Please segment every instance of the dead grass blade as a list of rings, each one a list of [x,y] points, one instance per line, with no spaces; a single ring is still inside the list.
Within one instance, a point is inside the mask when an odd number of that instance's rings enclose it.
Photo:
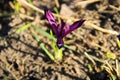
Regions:
[[[101,0],[84,0],[86,1],[81,1],[76,3],[75,6],[82,6],[80,7],[84,8],[88,5],[92,3],[100,1]]]
[[[60,6],[59,1],[58,0],[54,0],[57,7],[58,9]]]

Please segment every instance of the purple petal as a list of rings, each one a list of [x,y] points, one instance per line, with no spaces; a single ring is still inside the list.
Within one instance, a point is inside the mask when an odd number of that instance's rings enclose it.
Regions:
[[[62,19],[61,22],[58,27],[58,32],[57,37],[61,36],[65,25],[65,23]]]
[[[46,10],[48,11],[45,11],[45,14],[46,18],[51,26],[53,30],[55,33],[56,35],[57,33],[57,27],[58,25],[56,21],[55,20],[54,16],[53,16],[51,11],[50,10]]]
[[[67,23],[66,26],[66,28],[65,26],[63,37],[67,35],[69,33],[81,26],[85,20],[81,20],[74,22],[70,27]]]

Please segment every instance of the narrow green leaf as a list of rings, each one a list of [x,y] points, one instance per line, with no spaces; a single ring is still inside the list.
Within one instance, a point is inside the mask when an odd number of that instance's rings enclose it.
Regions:
[[[109,58],[114,59],[116,58],[116,55],[112,53],[108,52],[107,52],[106,56]]]
[[[56,45],[55,41],[52,40],[51,46],[54,51],[55,53],[56,51]],[[50,30],[50,34],[52,38],[53,36],[54,38],[52,30]]]
[[[62,60],[63,56],[63,49],[62,48],[60,49],[59,50],[57,46],[57,51],[54,53],[56,61],[57,60]]]
[[[88,64],[88,66],[89,72],[93,72],[93,69],[92,64]]]
[[[58,15],[59,13],[59,12],[57,8],[55,7],[54,6],[54,10]],[[60,23],[60,18],[58,16],[57,20],[58,18],[58,23]]]
[[[41,43],[38,36],[36,36],[38,35],[34,33],[33,35],[35,39],[39,44],[42,49],[43,50],[44,50],[46,54],[47,54],[50,59],[54,61],[55,60],[52,54],[50,54],[50,52],[44,47],[43,43]]]
[[[53,39],[51,40],[56,41],[55,37],[51,36],[50,34],[43,30],[35,26],[32,27],[39,32],[41,34],[49,38],[49,39]]]
[[[3,80],[8,80],[6,76],[4,76]]]
[[[17,0],[14,0],[15,9],[15,13],[19,13],[20,11],[21,6],[20,5]]]
[[[28,0],[29,4],[33,5],[33,1],[32,0]]]
[[[59,13],[59,12],[57,8],[55,7],[54,6],[54,10],[58,15]]]
[[[120,49],[120,41],[118,41],[117,44]]]
[[[40,42],[40,40],[36,33],[33,33],[33,36],[37,42]]]
[[[116,80],[116,76],[113,75],[111,76],[112,80]]]
[[[51,55],[47,49],[46,49],[42,43],[41,42],[40,46],[45,52],[49,57],[50,59],[54,61],[55,60],[52,54]]]
[[[15,33],[19,33],[24,30],[30,27],[31,25],[31,23],[29,23],[25,25],[16,30]]]

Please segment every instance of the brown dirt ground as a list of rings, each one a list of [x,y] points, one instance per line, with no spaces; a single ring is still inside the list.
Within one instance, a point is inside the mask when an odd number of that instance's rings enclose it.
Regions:
[[[107,70],[108,69],[101,69],[101,66],[105,64],[100,62],[96,60],[92,61],[89,57],[84,54],[85,52],[104,61],[108,62],[111,66],[111,67],[115,68],[116,64],[116,61],[118,61],[118,66],[120,66],[120,50],[118,46],[117,47],[117,42],[118,36],[105,33],[104,33],[93,28],[85,25],[76,30],[65,37],[65,44],[69,45],[74,51],[64,48],[63,54],[64,54],[63,60],[58,62],[52,62],[42,49],[39,47],[37,42],[33,37],[31,32],[32,28],[27,29],[23,31],[18,34],[11,34],[20,27],[27,23],[35,22],[39,22],[36,25],[40,27],[42,29],[46,31],[50,31],[50,26],[46,20],[43,14],[41,14],[29,8],[21,7],[21,11],[17,14],[13,14],[15,9],[9,4],[12,3],[13,5],[13,0],[7,0],[9,1],[1,0],[0,3],[0,80],[55,80],[109,80],[110,74]],[[61,0],[59,1],[60,5],[59,9],[62,16],[73,17],[78,19],[81,18],[87,20],[85,21],[90,21],[96,25],[102,27],[102,28],[111,30],[116,31],[120,34],[120,0],[102,0],[88,4],[83,3],[79,4],[81,2],[85,0]],[[34,0],[33,3],[36,6],[41,9],[45,9],[47,8],[53,11],[53,9],[56,5],[54,0]],[[40,34],[39,34],[41,42],[43,42],[50,52],[52,52],[50,45],[51,44],[49,39],[44,36]],[[116,59],[111,59],[106,56],[106,52],[110,52],[116,55]],[[116,73],[113,69],[112,74],[117,77],[116,80],[119,80],[120,76],[120,70]],[[111,5],[117,7],[119,7],[119,10],[110,6]],[[20,14],[27,15],[28,12],[29,16],[25,17],[26,16],[20,16]],[[93,70],[91,71],[88,65],[91,65]],[[109,69],[111,68],[106,65]]]

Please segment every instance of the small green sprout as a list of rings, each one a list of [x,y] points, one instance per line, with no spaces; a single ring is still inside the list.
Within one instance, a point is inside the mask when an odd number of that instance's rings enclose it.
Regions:
[[[110,52],[108,52],[107,51],[106,56],[111,59],[116,59],[116,55]]]

